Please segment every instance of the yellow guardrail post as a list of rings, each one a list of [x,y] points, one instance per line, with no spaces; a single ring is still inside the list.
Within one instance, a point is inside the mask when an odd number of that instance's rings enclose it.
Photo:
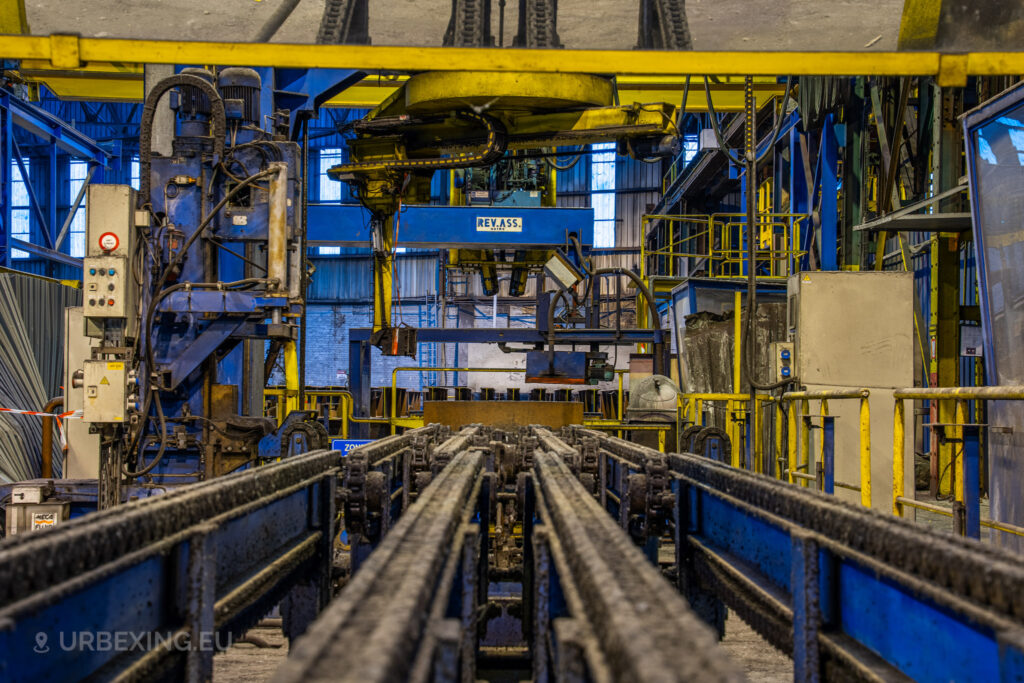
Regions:
[[[755,396],[750,402],[750,408],[751,412],[750,421],[750,428],[752,445],[751,452],[751,457],[753,461],[753,470],[762,474],[766,473],[766,468],[763,455],[763,440],[761,432],[760,417],[760,410],[761,404],[760,400]]]
[[[804,474],[810,474],[810,436],[812,425],[809,402],[807,399],[801,399],[801,407],[802,421],[800,457],[799,467],[805,470]],[[807,487],[807,479],[801,479],[801,486]]]
[[[773,458],[774,467],[778,468],[780,460],[785,452],[785,446],[783,440],[783,431],[784,415],[782,405],[782,401],[778,400],[775,405],[775,436]],[[780,474],[779,478],[781,478],[781,471]]]
[[[789,483],[795,483],[796,479],[793,473],[797,470],[798,464],[797,425],[797,405],[790,400],[788,408],[788,438],[789,446],[788,461]]]
[[[859,408],[860,428],[860,457],[861,503],[866,507],[871,507],[872,502],[871,493],[871,448],[869,395],[862,395]]]
[[[896,397],[894,403],[893,434],[893,514],[902,517],[904,512],[902,504],[899,499],[903,496],[904,488],[905,428],[905,407],[903,398]]]
[[[964,491],[965,472],[963,446],[963,430],[962,426],[967,422],[966,415],[966,400],[956,399],[954,409],[954,420],[958,426],[954,428],[953,437],[957,442],[961,444],[961,449],[959,457],[956,454],[956,448],[953,449],[953,458],[959,461],[951,464],[952,468],[955,473],[955,480],[954,492],[955,500],[962,504],[965,502]]]

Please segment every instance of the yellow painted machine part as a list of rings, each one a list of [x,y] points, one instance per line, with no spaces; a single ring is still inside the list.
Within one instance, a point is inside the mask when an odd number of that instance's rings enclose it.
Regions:
[[[432,71],[413,75],[404,86],[405,109],[416,114],[436,113],[473,106],[483,107],[488,111],[522,110],[531,112],[571,108],[612,106],[613,102],[613,83],[611,79],[587,74],[555,73],[528,73],[520,72],[496,73],[484,71]]]
[[[279,411],[278,420],[282,421],[286,416],[292,412],[300,409],[299,402],[299,372],[297,348],[296,342],[290,341],[284,344],[283,351],[285,378],[285,408],[283,412]]]
[[[937,36],[942,4],[941,0],[905,0],[902,14],[897,46],[902,50],[914,50],[927,49],[933,47]]]
[[[968,53],[912,52],[676,51],[502,49],[498,48],[410,47],[268,43],[191,42],[104,38],[82,38],[72,35],[53,34],[49,36],[3,36],[0,40],[0,53],[8,59],[45,59],[58,68],[77,68],[86,62],[112,62],[174,64],[210,64],[296,68],[339,68],[377,71],[464,70],[467,64],[486,65],[487,71],[522,71],[644,75],[675,75],[696,74],[776,76],[783,74],[812,75],[936,76],[940,86],[964,86],[968,76],[1011,75],[1024,73],[1024,52],[972,52]]]
[[[24,0],[4,0],[0,5],[0,33],[7,34],[26,34],[30,32],[30,28],[28,23]]]

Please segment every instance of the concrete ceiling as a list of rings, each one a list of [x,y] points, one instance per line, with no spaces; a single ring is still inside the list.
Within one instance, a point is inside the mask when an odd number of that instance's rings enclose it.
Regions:
[[[895,50],[904,0],[687,0],[686,7],[695,50]],[[178,40],[250,41],[278,5],[277,0],[25,0],[33,35],[68,32],[88,37],[121,37]],[[559,0],[559,34],[568,48],[632,49],[636,41],[638,0]],[[439,46],[450,15],[451,0],[371,0],[370,30],[374,45]],[[311,43],[315,39],[324,5],[323,0],[302,0],[273,40],[292,43]],[[518,1],[508,0],[505,24],[505,45],[509,45],[516,29]],[[499,2],[493,2],[495,16]],[[498,33],[496,15],[494,33]]]

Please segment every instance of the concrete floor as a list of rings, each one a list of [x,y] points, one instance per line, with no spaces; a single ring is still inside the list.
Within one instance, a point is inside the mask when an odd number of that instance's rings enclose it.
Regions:
[[[895,48],[904,0],[687,0],[686,7],[695,48],[702,50],[891,50]],[[72,32],[94,37],[131,37],[156,39],[249,41],[278,5],[278,0],[78,0],[25,0],[32,33]],[[568,48],[632,49],[636,43],[638,0],[559,0],[559,34]],[[440,45],[450,14],[451,0],[374,0],[371,4],[371,34],[375,45]],[[302,0],[274,39],[282,42],[313,43],[323,10],[324,0]],[[518,1],[508,0],[504,44],[509,45],[516,30]],[[495,31],[497,35],[497,2],[493,2]]]
[[[255,683],[270,680],[277,668],[288,655],[288,645],[279,628],[254,628],[247,635],[247,639],[254,642],[237,642],[233,647],[214,658],[214,683]],[[720,646],[742,669],[751,683],[790,683],[793,679],[793,667],[791,659],[770,645],[734,614],[730,613],[726,623],[726,634]]]

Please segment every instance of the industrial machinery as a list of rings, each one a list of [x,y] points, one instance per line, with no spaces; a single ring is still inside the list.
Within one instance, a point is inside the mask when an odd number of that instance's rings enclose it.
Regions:
[[[84,335],[97,340],[82,363],[72,363],[79,348],[69,349],[70,392],[82,392],[83,419],[98,436],[99,507],[108,507],[121,501],[122,481],[189,482],[220,475],[258,461],[325,447],[326,431],[298,409],[297,396],[290,396],[282,424],[264,417],[263,388],[279,354],[284,356],[286,372],[295,383],[296,341],[305,288],[301,195],[303,170],[299,145],[291,141],[288,111],[261,112],[261,76],[250,68],[225,68],[218,73],[193,68],[161,81],[148,95],[141,120],[140,192],[126,186],[94,185],[89,188],[83,308]],[[168,155],[153,153],[154,119],[159,102],[168,92],[179,126]]]
[[[592,383],[609,379],[612,370],[599,346],[648,344],[658,373],[667,373],[667,348],[652,297],[640,278],[627,269],[592,269],[584,252],[593,222],[574,215],[579,209],[554,209],[554,173],[540,163],[557,159],[559,148],[582,146],[593,142],[618,141],[621,152],[647,159],[676,151],[676,107],[668,104],[616,105],[611,79],[581,74],[506,74],[470,71],[453,73],[429,72],[416,74],[354,127],[357,136],[350,144],[350,160],[328,170],[331,177],[348,183],[371,215],[371,237],[374,253],[374,314],[372,331],[350,330],[350,379],[358,415],[367,413],[369,385],[367,341],[387,355],[407,355],[421,342],[485,342],[502,344],[503,349],[527,353],[527,382]],[[485,292],[497,292],[495,272],[499,265],[512,268],[510,294],[523,293],[527,269],[537,271],[536,328],[509,330],[445,330],[396,327],[391,322],[393,253],[398,244],[414,246],[476,246],[472,253],[463,248],[456,255],[459,264],[479,266]],[[619,310],[613,327],[600,326],[601,279],[609,275],[628,276],[639,292],[637,305],[650,309],[651,329],[623,329]],[[436,171],[450,171],[456,206],[462,193],[466,209],[445,208],[446,231],[441,235],[434,224],[422,222],[411,209],[429,202],[431,179]],[[512,262],[495,260],[497,246],[515,254]],[[557,277],[567,263],[576,271],[575,277]],[[585,351],[556,348],[578,345],[590,348]]]
[[[280,601],[284,628],[293,645],[275,680],[506,680],[511,672],[521,680],[740,680],[740,672],[713,640],[725,628],[726,606],[794,660],[794,680],[1017,680],[1024,671],[1024,573],[1017,558],[1003,551],[842,503],[835,498],[688,454],[666,454],[574,425],[555,432],[538,426],[504,431],[473,424],[456,432],[433,424],[341,453],[321,450],[229,475],[3,541],[0,560],[0,677],[61,678],[72,665],[77,675],[154,680],[209,680],[215,654]],[[60,649],[56,633],[87,631],[130,631],[129,646],[82,652]],[[207,643],[208,647],[165,647],[170,642]],[[50,650],[40,647],[39,633],[50,634]],[[332,602],[332,585],[344,586]],[[102,612],[79,607],[104,604]]]

